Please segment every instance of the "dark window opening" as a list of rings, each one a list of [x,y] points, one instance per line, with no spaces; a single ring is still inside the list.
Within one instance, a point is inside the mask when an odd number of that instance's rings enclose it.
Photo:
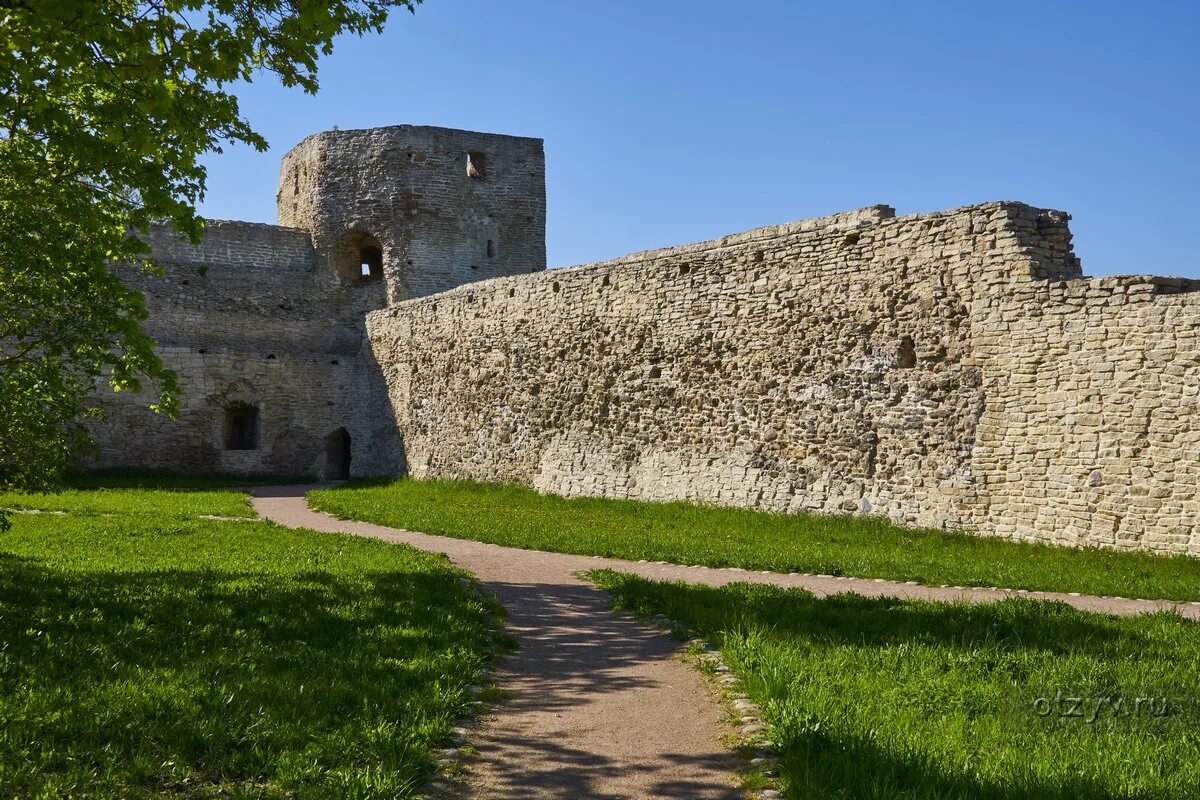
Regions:
[[[910,336],[905,336],[900,341],[897,356],[897,367],[902,368],[912,368],[916,366],[916,357],[914,340]]]
[[[486,155],[480,152],[472,151],[467,153],[467,175],[472,178],[478,179],[482,179],[486,177],[487,167],[487,162]]]
[[[225,409],[225,445],[227,450],[258,450],[258,408],[247,404],[236,404]]]
[[[488,258],[495,258],[495,249],[494,240],[488,239],[486,243],[486,254]]]
[[[368,283],[382,280],[384,276],[384,253],[380,241],[369,232],[358,229],[352,229],[341,236],[335,244],[332,255],[336,271],[343,280],[356,283]]]
[[[360,248],[359,260],[360,264],[360,279],[366,281],[382,279],[383,273],[383,256],[381,248],[371,245],[365,245]]]

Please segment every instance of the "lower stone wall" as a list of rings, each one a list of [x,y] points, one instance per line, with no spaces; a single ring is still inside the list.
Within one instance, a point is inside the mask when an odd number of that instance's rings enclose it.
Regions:
[[[910,525],[957,525],[967,522],[962,498],[975,492],[970,464],[975,425],[983,408],[982,375],[971,354],[969,304],[979,286],[1009,278],[1014,259],[1028,269],[1033,239],[1043,262],[1073,271],[1064,216],[1016,204],[998,204],[898,219],[882,207],[743,234],[708,243],[632,256],[614,262],[485,282],[374,313],[368,319],[368,336],[381,364],[413,474],[518,482],[560,494],[695,500],[786,511],[870,511]]]
[[[323,287],[313,270],[308,233],[270,226],[234,223],[211,223],[200,246],[191,246],[160,226],[152,236],[156,257],[165,265],[161,275],[126,267],[121,277],[144,293],[149,314],[145,325],[166,365],[178,375],[180,410],[176,421],[148,412],[152,393],[101,393],[105,417],[91,426],[100,449],[84,466],[104,468],[145,467],[197,472],[262,473],[332,479],[344,457],[337,439],[344,430],[350,441],[350,473],[355,476],[396,474],[404,470],[403,454],[378,367],[364,341],[365,312],[387,302],[382,284]],[[229,449],[226,427],[230,410],[245,406],[258,409],[255,449]]]
[[[1130,277],[1016,284],[992,295],[974,313],[974,349],[983,368],[986,409],[979,423],[972,464],[979,491],[972,527],[980,532],[1074,546],[1096,546],[1200,554],[1200,281],[1139,276]]]
[[[1008,202],[902,218],[878,208],[545,274],[488,281],[370,314],[367,328],[413,475],[517,482],[559,494],[694,500],[782,511],[853,512],[885,515],[896,522],[1064,544],[1199,553],[1200,399],[1199,303],[1195,284],[1164,279],[1083,279],[1073,255],[1065,215]]]
[[[391,415],[379,413],[386,404],[366,402],[370,396],[387,397],[368,351],[361,359],[357,349],[347,354],[307,351],[281,347],[271,354],[217,347],[159,346],[159,352],[167,366],[176,372],[180,386],[180,410],[175,420],[147,412],[145,394],[121,393],[106,397],[104,419],[93,427],[100,452],[85,465],[98,468],[157,468],[191,472],[250,473],[335,478],[331,471],[339,456],[329,454],[335,433],[343,428],[350,438],[352,456],[350,464],[352,475],[393,475],[405,469],[399,439]],[[231,450],[226,447],[226,409],[244,404],[258,409],[257,446],[251,450]]]

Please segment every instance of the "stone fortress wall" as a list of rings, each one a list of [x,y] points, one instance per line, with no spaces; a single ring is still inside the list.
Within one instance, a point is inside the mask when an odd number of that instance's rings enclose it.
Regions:
[[[1006,201],[902,218],[881,206],[546,273],[544,164],[541,140],[407,126],[311,136],[283,158],[278,197],[280,226],[212,221],[198,247],[157,228],[152,243],[166,275],[129,274],[147,296],[150,333],[181,380],[183,413],[173,422],[146,413],[144,396],[116,395],[96,432],[102,448],[93,466],[142,466],[333,477],[405,474],[517,482],[558,494],[693,500],[773,510],[879,514],[901,523],[1056,543],[1200,555],[1200,281],[1147,277],[1083,278],[1064,213]],[[243,440],[251,410],[253,441]]]
[[[991,293],[975,313],[975,351],[983,370],[986,403],[973,445],[973,466],[980,493],[970,519],[973,529],[1004,536],[1078,546],[1088,545],[1200,555],[1200,281],[1146,276],[1018,282]]]
[[[877,207],[544,274],[489,281],[373,312],[368,333],[390,395],[412,475],[517,482],[559,494],[695,500],[781,511],[855,512],[885,515],[897,522],[1048,542],[1200,554],[1200,342],[1200,282],[1156,278],[1084,279],[1072,251],[1066,214],[1013,203],[993,203],[896,219],[889,208]]]
[[[367,131],[331,131],[308,138],[284,157],[278,199],[280,226],[210,220],[200,245],[185,243],[164,226],[150,231],[154,256],[165,268],[161,277],[129,267],[125,277],[144,292],[150,317],[145,327],[181,384],[181,412],[175,422],[146,412],[147,397],[128,393],[106,396],[107,419],[93,427],[101,449],[88,465],[339,477],[404,472],[404,454],[378,368],[363,341],[367,311],[477,278],[546,269],[544,169],[541,140],[410,126],[398,126]],[[251,427],[249,440],[230,447],[234,426]],[[485,171],[467,174],[470,155]],[[363,263],[377,261],[377,269],[366,275]]]

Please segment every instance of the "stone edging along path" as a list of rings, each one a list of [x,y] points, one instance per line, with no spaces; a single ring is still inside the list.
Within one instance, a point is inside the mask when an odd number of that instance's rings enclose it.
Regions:
[[[525,550],[338,519],[309,509],[304,495],[310,486],[256,488],[251,502],[260,515],[283,525],[371,537],[447,554],[459,566],[471,572],[508,608],[507,628],[520,647],[505,658],[495,678],[514,698],[504,705],[503,721],[488,720],[471,738],[478,751],[470,777],[478,797],[499,800],[534,798],[677,798],[734,800],[740,796],[732,780],[737,761],[720,740],[726,729],[714,694],[698,673],[675,657],[680,644],[610,610],[607,596],[575,575],[585,569],[610,568],[657,580],[677,580],[714,586],[741,581],[807,589],[819,598],[849,591],[865,596],[946,601],[994,602],[1015,596],[1058,601],[1088,612],[1133,615],[1168,609],[1185,618],[1200,620],[1200,602],[1144,600],[996,588],[940,587],[892,581],[652,563]]]

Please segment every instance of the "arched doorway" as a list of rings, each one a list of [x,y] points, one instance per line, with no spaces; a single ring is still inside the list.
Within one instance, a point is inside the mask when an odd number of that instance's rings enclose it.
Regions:
[[[326,463],[325,476],[326,480],[346,480],[350,477],[351,455],[351,438],[347,430],[343,426],[331,433],[326,439]]]

